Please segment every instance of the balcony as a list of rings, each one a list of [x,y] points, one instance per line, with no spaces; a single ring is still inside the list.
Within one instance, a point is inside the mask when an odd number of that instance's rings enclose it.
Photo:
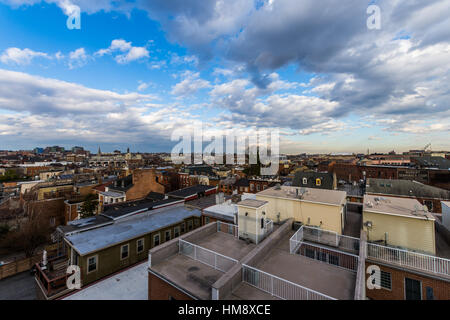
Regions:
[[[415,269],[416,270],[446,277],[446,278],[450,278],[450,259],[441,258],[436,256],[428,255],[407,250],[370,243],[367,243],[367,259],[379,261],[405,268]]]

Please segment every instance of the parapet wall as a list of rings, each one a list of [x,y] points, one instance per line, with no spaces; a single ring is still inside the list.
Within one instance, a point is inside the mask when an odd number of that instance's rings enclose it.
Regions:
[[[255,263],[264,257],[269,251],[273,249],[288,231],[292,227],[293,219],[288,219],[284,223],[265,239],[255,248],[250,252],[237,264],[227,272],[218,280],[212,285],[212,296],[214,300],[225,299],[242,281],[242,264],[250,265]]]

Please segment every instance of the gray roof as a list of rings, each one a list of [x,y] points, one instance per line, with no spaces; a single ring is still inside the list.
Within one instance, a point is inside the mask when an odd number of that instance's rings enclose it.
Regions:
[[[400,180],[378,179],[368,178],[366,185],[366,193],[386,194],[393,195],[407,196],[421,198],[448,199],[450,199],[450,191],[443,189],[423,184],[415,181],[407,180]]]
[[[267,201],[257,200],[249,199],[245,199],[247,200],[240,201],[237,205],[249,207],[258,208],[268,203]]]
[[[112,224],[113,220],[107,217],[101,215],[97,215],[95,216],[71,221],[65,226],[60,226],[57,228],[63,232],[65,234],[73,232],[78,232],[91,229],[96,228],[103,226],[107,224]]]
[[[191,209],[180,206],[181,207],[171,208],[155,213],[150,212],[137,215],[125,220],[119,221],[113,224],[99,228],[67,236],[66,238],[80,255],[85,255],[102,249],[111,246],[148,234],[152,232],[181,222],[185,219],[192,216],[201,217],[201,211],[195,209]]]

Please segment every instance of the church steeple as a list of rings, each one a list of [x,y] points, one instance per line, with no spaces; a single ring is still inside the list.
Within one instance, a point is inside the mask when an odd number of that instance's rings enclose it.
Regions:
[[[99,145],[97,156],[98,155],[99,157],[101,154],[101,150]]]

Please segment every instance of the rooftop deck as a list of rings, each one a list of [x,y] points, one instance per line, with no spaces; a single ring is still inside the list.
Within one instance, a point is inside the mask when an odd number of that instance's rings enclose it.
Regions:
[[[296,284],[318,292],[336,299],[353,300],[356,281],[356,273],[351,271],[347,270],[297,254],[290,254],[289,239],[295,233],[292,231],[285,234],[275,247],[266,254],[262,259],[251,266],[275,276]],[[239,296],[245,292],[249,300],[257,299],[260,294],[259,289],[255,288],[251,289],[241,285],[232,294]]]
[[[207,252],[200,253],[198,250],[198,260],[188,256],[188,252],[183,253],[179,252],[156,264],[151,269],[155,272],[174,283],[197,298],[207,300],[211,299],[211,286],[224,275],[224,267],[214,267],[214,262],[210,265],[206,264],[211,258],[213,253]],[[222,232],[215,232],[199,239],[189,241],[188,243],[195,245],[225,257],[228,257],[235,260],[240,260],[252,250],[255,248],[255,245],[238,239],[233,235]],[[222,260],[217,263],[222,262],[222,265],[228,266],[228,264]]]

